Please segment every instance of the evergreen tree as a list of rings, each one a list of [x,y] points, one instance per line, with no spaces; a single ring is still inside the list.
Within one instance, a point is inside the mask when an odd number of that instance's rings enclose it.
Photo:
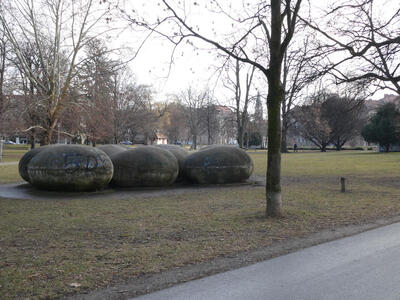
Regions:
[[[394,103],[388,103],[381,106],[377,111],[375,115],[371,118],[369,122],[362,130],[362,135],[364,139],[368,142],[377,143],[381,146],[385,148],[387,153],[392,145],[400,142],[400,111]]]

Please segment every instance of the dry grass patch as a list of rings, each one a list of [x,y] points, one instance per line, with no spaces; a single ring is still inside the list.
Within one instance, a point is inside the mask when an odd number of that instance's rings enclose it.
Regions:
[[[285,216],[279,219],[264,219],[265,196],[263,187],[248,187],[217,190],[206,189],[165,197],[132,198],[112,200],[106,198],[62,200],[58,199],[38,200],[24,200],[0,199],[0,299],[27,298],[54,298],[121,283],[142,275],[209,260],[218,257],[267,246],[276,241],[307,235],[320,230],[348,224],[366,223],[377,218],[398,215],[400,211],[399,187],[400,177],[400,154],[375,155],[348,153],[341,154],[321,153],[305,154],[301,153],[284,156],[284,184],[283,193]],[[348,192],[340,193],[338,177],[343,174],[348,178]],[[265,159],[265,154],[254,154],[257,172],[262,172],[262,166],[256,163]],[[74,282],[80,286],[73,287]]]
[[[29,150],[29,145],[26,145],[23,144],[19,145],[4,145],[3,148],[2,158],[1,162],[18,162],[21,157]]]
[[[23,180],[20,176],[18,170],[18,165],[16,164],[14,165],[0,165],[0,184],[16,182],[23,181]],[[1,185],[0,187],[1,189]]]

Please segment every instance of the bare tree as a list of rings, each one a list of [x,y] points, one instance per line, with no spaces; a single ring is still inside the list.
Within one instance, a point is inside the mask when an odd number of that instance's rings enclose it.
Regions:
[[[72,79],[77,75],[77,68],[80,63],[79,54],[84,46],[93,38],[91,35],[104,17],[107,12],[98,10],[93,0],[77,1],[55,0],[38,1],[26,0],[17,0],[6,3],[2,2],[0,6],[0,20],[5,33],[18,60],[21,70],[33,85],[41,100],[39,104],[46,107],[46,116],[44,124],[32,126],[44,130],[44,143],[50,143],[61,114],[68,103],[68,92]],[[23,54],[24,44],[36,50],[37,57],[40,64],[40,71],[36,72]]]
[[[192,148],[197,150],[198,137],[205,131],[204,124],[204,115],[203,110],[207,103],[210,96],[207,89],[200,92],[196,91],[193,87],[189,87],[177,97],[185,107],[185,113],[186,123],[189,129],[190,134],[192,138]]]
[[[296,124],[296,128],[304,138],[310,141],[319,148],[322,152],[326,152],[326,148],[332,141],[331,129],[328,122],[324,117],[324,115],[321,102],[315,101],[310,104],[304,105],[296,109],[295,116]]]
[[[365,108],[363,99],[345,96],[340,96],[336,94],[330,94],[324,91],[322,91],[310,98],[310,103],[297,107],[294,114],[294,118],[297,129],[304,138],[310,141],[315,145],[324,153],[329,144],[334,144],[337,150],[341,150],[344,144],[353,138],[360,134],[362,126],[365,122]]]
[[[338,95],[331,94],[323,104],[323,108],[326,118],[331,129],[331,141],[338,151],[340,151],[346,142],[347,142],[359,135],[360,135],[362,127],[366,121],[366,109],[364,103],[364,99],[349,97],[342,97]]]
[[[229,59],[225,65],[226,75],[226,83],[223,84],[227,89],[231,90],[234,94],[234,107],[236,118],[235,120],[237,125],[237,140],[240,148],[244,148],[245,140],[245,136],[249,119],[249,112],[248,112],[250,101],[252,98],[250,95],[251,88],[255,70],[255,66],[251,66],[245,73],[245,82],[243,86],[241,75],[241,71],[243,71],[243,64],[238,60],[234,60],[234,66]],[[231,75],[232,69],[234,72],[234,77],[231,79]]]
[[[5,100],[3,96],[4,96],[3,90],[5,75],[6,65],[7,45],[7,38],[4,32],[4,27],[0,32],[0,83],[0,117],[3,113],[3,110],[5,106],[4,102]]]
[[[267,131],[267,123],[264,117],[263,103],[261,94],[258,91],[256,98],[253,117],[252,124],[254,134],[255,134],[261,138],[261,142],[257,145],[262,145],[260,146],[264,147],[263,143],[264,141],[262,140],[265,135]]]
[[[318,55],[311,51],[309,44],[310,36],[306,36],[300,43],[290,45],[288,51],[284,54],[282,83],[285,90],[285,94],[283,99],[281,108],[282,118],[282,138],[281,151],[285,153],[287,152],[287,136],[288,130],[294,125],[293,110],[302,98],[304,96],[302,92],[306,86],[310,83],[309,72],[310,74],[310,67],[314,62]]]
[[[129,84],[121,87],[118,98],[116,98],[115,110],[116,122],[118,122],[116,129],[118,139],[125,138],[132,140],[139,134],[143,134],[145,138],[145,142],[149,141],[151,143],[158,130],[160,120],[166,112],[168,107],[165,103],[154,103],[152,96],[152,90],[150,86],[142,85],[136,85],[133,81]]]
[[[6,74],[6,60],[8,49],[8,45],[7,38],[5,34],[4,29],[0,31],[0,139],[2,139],[3,121],[4,116],[6,112],[7,103],[7,99],[4,94],[5,72]]]
[[[94,144],[105,139],[109,140],[113,135],[113,126],[109,126],[113,123],[112,96],[114,84],[113,80],[118,65],[118,61],[112,60],[109,56],[110,52],[103,41],[99,39],[94,39],[87,43],[85,50],[86,58],[81,67],[79,73],[76,78],[77,87],[80,91],[83,100],[81,104],[83,109],[85,129],[86,133]]]
[[[35,146],[37,138],[41,138],[43,135],[43,131],[37,129],[43,127],[46,121],[46,110],[45,103],[43,103],[43,97],[37,90],[33,81],[24,71],[18,56],[12,51],[9,58],[10,62],[10,69],[15,71],[15,75],[13,79],[14,85],[13,93],[21,94],[24,96],[19,98],[19,103],[15,103],[17,106],[23,121],[21,125],[26,129],[25,131],[30,141],[32,150]],[[28,43],[21,43],[20,55],[21,55],[26,63],[34,74],[41,74],[41,66],[37,49],[33,47]]]
[[[180,143],[186,138],[187,134],[187,130],[186,126],[181,126],[186,123],[185,114],[185,108],[181,103],[177,102],[173,102],[168,104],[168,109],[160,121],[161,121],[160,126],[167,136],[170,143]]]
[[[202,117],[203,121],[205,130],[207,133],[207,141],[208,145],[214,144],[216,135],[220,132],[220,123],[218,117],[218,111],[213,99],[214,98],[208,97],[206,100],[205,106],[202,107],[203,115]]]
[[[212,11],[226,17],[232,22],[232,31],[230,35],[224,34],[222,39],[214,38],[213,32],[202,33],[201,29],[195,24],[191,23],[192,19],[185,13],[189,11],[185,1],[176,3],[166,0],[162,0],[162,4],[165,9],[164,15],[156,17],[154,23],[139,16],[128,16],[129,21],[133,24],[147,28],[162,35],[177,46],[184,41],[190,41],[194,39],[204,42],[225,54],[241,62],[250,64],[260,71],[268,81],[268,94],[267,98],[268,114],[268,154],[266,194],[267,202],[266,216],[278,216],[282,215],[281,202],[281,186],[280,182],[281,166],[281,105],[285,93],[281,80],[283,58],[290,41],[293,37],[302,0],[280,0],[260,1],[253,5],[242,1],[238,10],[230,9],[229,5],[218,1],[212,1],[206,4],[209,12]],[[268,59],[258,63],[258,51],[254,51],[254,45],[258,46],[259,50],[268,53]],[[232,15],[239,11],[243,13],[240,15]],[[199,6],[198,2],[194,2],[193,6]],[[222,28],[215,27],[214,32]],[[162,24],[168,25],[163,30]]]
[[[400,29],[398,25],[400,21],[400,3],[395,0],[384,5],[380,2],[372,0],[341,0],[332,4],[330,10],[320,19],[312,21],[302,19],[319,34],[319,41],[317,45],[324,57],[319,64],[318,73],[331,74],[336,78],[337,83],[356,82],[366,88],[373,86],[379,89],[389,89],[400,94]]]

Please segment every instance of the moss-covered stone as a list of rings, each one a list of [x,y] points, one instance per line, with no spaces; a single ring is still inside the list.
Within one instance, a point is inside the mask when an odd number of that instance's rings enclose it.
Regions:
[[[102,150],[92,147],[77,145],[55,145],[42,150],[33,157],[28,164],[27,171],[31,184],[41,189],[67,191],[88,191],[101,189],[107,185],[112,178],[113,170],[113,166],[111,160]]]
[[[46,145],[48,146],[44,146],[32,149],[24,154],[21,159],[20,159],[18,168],[20,176],[25,180],[25,181],[30,182],[29,176],[28,173],[28,165],[32,158],[44,149],[52,145]]]
[[[187,157],[184,163],[184,168],[185,176],[194,183],[209,184],[217,184],[242,182],[248,179],[252,173],[254,167],[252,160],[248,154],[243,150],[235,147],[223,145],[219,146],[216,145],[194,153]]]
[[[175,156],[178,162],[179,168],[179,172],[177,180],[182,180],[184,177],[184,173],[183,168],[184,160],[188,157],[189,153],[187,150],[180,146],[167,144],[162,144],[160,145],[156,145],[156,146],[169,151]]]
[[[118,153],[111,157],[114,167],[114,173],[112,183],[118,186],[127,187],[149,187],[166,186],[172,184],[177,178],[179,169],[177,160],[173,154],[167,150],[152,146],[147,146],[145,147],[139,147],[132,150]]]

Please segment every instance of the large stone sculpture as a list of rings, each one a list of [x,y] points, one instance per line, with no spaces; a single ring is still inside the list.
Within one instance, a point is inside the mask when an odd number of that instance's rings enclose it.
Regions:
[[[45,149],[51,145],[46,145],[48,146],[43,146],[36,148],[32,149],[24,154],[21,159],[20,159],[18,168],[20,176],[25,180],[25,181],[30,182],[29,176],[28,173],[28,165],[32,158],[44,149]]]
[[[75,191],[89,191],[101,189],[108,184],[112,177],[113,173],[113,166],[110,159],[102,150],[91,147],[79,145],[55,145],[47,148],[40,151],[31,159],[27,166],[27,171],[30,183],[38,188],[50,190]]]
[[[115,154],[121,152],[129,150],[133,148],[128,149],[125,145],[115,144],[106,144],[104,145],[103,145],[96,147],[100,149],[103,151],[110,157]]]
[[[244,150],[230,146],[224,146],[213,146],[203,150],[193,153],[187,157],[184,163],[184,171],[186,176],[194,183],[207,184],[217,184],[242,182],[248,179],[252,173],[253,169],[253,163],[249,155]]]
[[[115,185],[123,187],[149,187],[166,186],[172,184],[176,179],[178,175],[178,161],[172,153],[164,149],[152,146],[147,146],[145,147],[139,147],[132,150],[118,153],[111,157],[114,167],[114,173],[112,183]]]
[[[156,146],[169,151],[175,156],[178,162],[179,168],[179,172],[177,180],[182,180],[184,177],[183,167],[184,161],[189,154],[189,152],[187,150],[180,146],[167,144],[159,144],[161,145],[156,145]]]

